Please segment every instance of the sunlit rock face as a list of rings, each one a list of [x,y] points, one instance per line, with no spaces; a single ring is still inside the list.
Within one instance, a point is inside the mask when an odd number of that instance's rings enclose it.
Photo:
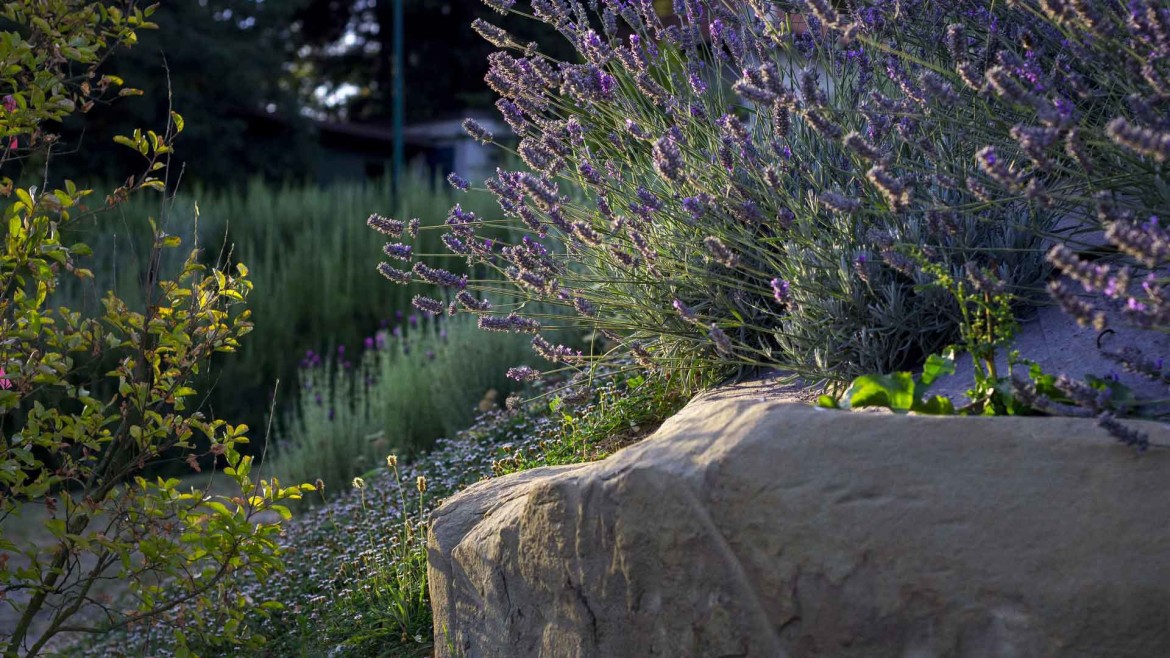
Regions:
[[[732,388],[699,397],[647,440],[594,464],[540,469],[488,481],[457,495],[436,512],[431,528],[429,572],[439,656],[703,656],[927,657],[932,656],[1170,656],[1170,452],[1155,447],[1141,456],[1111,439],[1090,421],[1062,418],[929,418],[820,410]],[[1170,430],[1145,422],[1153,444],[1170,445]]]

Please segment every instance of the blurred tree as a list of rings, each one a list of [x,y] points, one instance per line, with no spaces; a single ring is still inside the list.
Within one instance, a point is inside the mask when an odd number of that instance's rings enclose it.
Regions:
[[[140,44],[117,59],[119,74],[136,83],[145,92],[139,97],[93,108],[87,115],[77,117],[64,124],[53,167],[56,174],[74,178],[112,177],[125,170],[135,154],[113,144],[112,137],[136,126],[155,127],[165,125],[168,107],[168,84],[174,108],[185,116],[188,125],[177,146],[185,167],[184,177],[219,186],[256,175],[280,180],[307,176],[314,146],[309,121],[302,115],[295,91],[287,83],[286,64],[291,58],[289,40],[294,13],[306,0],[184,0],[161,3],[154,17],[160,29],[139,34]]]
[[[292,32],[297,49],[291,77],[303,102],[321,116],[365,122],[389,119],[391,102],[392,0],[304,0],[305,4],[296,14]],[[475,18],[482,18],[512,32],[521,42],[538,41],[544,50],[555,56],[572,58],[573,52],[564,39],[556,37],[545,24],[511,15],[502,16],[477,0],[404,0],[406,118],[408,122],[423,121],[472,109],[492,109],[495,98],[482,79],[487,71],[487,55],[496,50],[469,27]]]

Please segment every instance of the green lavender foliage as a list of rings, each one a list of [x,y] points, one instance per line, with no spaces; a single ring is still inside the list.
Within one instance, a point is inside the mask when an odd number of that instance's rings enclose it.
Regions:
[[[821,381],[910,366],[959,337],[963,314],[957,302],[916,263],[926,257],[959,278],[969,263],[990,271],[1020,299],[1037,295],[1047,272],[1040,237],[1052,229],[1059,210],[1023,194],[992,205],[969,188],[988,184],[975,159],[978,142],[949,129],[952,117],[974,127],[1002,121],[988,104],[956,102],[942,109],[920,102],[876,50],[859,56],[847,39],[815,39],[819,26],[802,33],[763,3],[720,3],[691,0],[674,4],[687,19],[672,28],[641,6],[600,2],[596,14],[566,3],[533,2],[535,19],[556,26],[581,54],[580,62],[559,63],[481,23],[480,32],[502,48],[490,61],[489,81],[502,97],[498,107],[522,138],[518,151],[533,173],[504,173],[487,181],[508,221],[557,256],[543,262],[529,243],[480,258],[532,298],[576,309],[581,321],[614,342],[609,357],[626,352],[641,364],[684,379],[706,381],[743,367],[774,366]],[[928,60],[948,57],[937,38],[924,55]],[[564,188],[581,188],[585,195],[567,196]],[[861,135],[865,149],[849,139]]]
[[[1022,197],[1062,218],[1063,230],[1046,234],[1041,249],[1056,275],[1046,284],[1048,296],[1077,322],[1100,331],[1125,326],[1127,336],[1153,340],[1157,333],[1170,333],[1170,231],[1164,215],[1170,196],[1165,180],[1170,152],[1170,66],[1170,6],[1155,0],[1120,0],[1048,2],[1042,0],[935,2],[920,0],[908,25],[893,22],[881,11],[863,7],[840,13],[820,3],[806,4],[831,36],[853,41],[859,50],[883,49],[900,65],[904,92],[920,94],[939,131],[974,144],[978,178],[966,185],[987,208],[1006,207]],[[1143,413],[1165,415],[1162,394],[1136,405],[1129,389],[1099,376],[1051,376],[1029,367],[1029,376],[1003,377],[997,384],[1036,412],[1093,416],[1120,441],[1143,451],[1149,438],[1120,425],[1115,418],[1141,408]],[[1103,348],[1103,355],[1163,386],[1170,383],[1170,371],[1161,353],[1143,353],[1136,341]],[[1005,286],[978,266],[968,270],[965,287],[987,299],[971,305],[982,315],[995,307],[991,299],[1005,292]],[[965,107],[981,107],[991,121],[963,122]],[[805,3],[781,2],[787,10]],[[997,340],[986,340],[981,346],[995,348]],[[949,92],[939,95],[940,82],[949,86]],[[967,345],[979,359],[979,345]]]

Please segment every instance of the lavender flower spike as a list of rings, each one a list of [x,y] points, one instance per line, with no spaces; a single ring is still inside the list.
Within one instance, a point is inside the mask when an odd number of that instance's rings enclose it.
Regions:
[[[672,303],[673,307],[683,319],[692,322],[699,322],[698,318],[694,311],[679,299],[675,299]]]
[[[515,41],[507,31],[480,18],[475,18],[470,26],[484,39],[493,45],[499,48],[504,48],[516,43]]]
[[[466,287],[467,281],[467,275],[458,276],[446,270],[438,268],[431,268],[420,262],[416,262],[413,268],[414,273],[427,282],[444,287],[462,289]]]
[[[713,322],[710,326],[709,336],[715,345],[716,351],[723,355],[728,356],[733,353],[733,348],[730,340],[724,331]]]
[[[1170,133],[1158,131],[1135,125],[1120,116],[1109,122],[1106,128],[1107,135],[1116,143],[1138,153],[1152,158],[1158,162],[1163,162],[1170,157]]]
[[[377,269],[380,274],[392,282],[405,285],[412,281],[412,276],[411,272],[397,269],[384,262],[378,264]]]
[[[774,299],[778,302],[786,304],[791,300],[790,291],[791,284],[788,280],[784,280],[777,278],[773,278],[770,282],[773,293]]]
[[[736,266],[738,259],[735,253],[730,249],[718,238],[714,236],[709,236],[704,239],[704,244],[707,248],[709,257],[713,260],[727,267],[732,268]]]
[[[672,182],[678,183],[684,180],[682,156],[678,145],[671,136],[667,135],[656,141],[653,147],[653,162],[655,170],[664,178]]]
[[[498,13],[505,14],[515,5],[515,0],[483,0],[485,4]]]
[[[376,213],[370,215],[367,221],[367,225],[380,233],[393,237],[400,237],[406,225],[401,221],[388,218]]]
[[[388,256],[403,261],[410,261],[412,256],[413,246],[398,243],[387,243],[383,248],[384,253]]]
[[[467,191],[470,185],[468,181],[455,172],[451,172],[447,177],[447,181],[456,189],[460,191]]]
[[[506,377],[519,382],[534,381],[541,378],[541,373],[526,365],[510,368],[506,373]]]
[[[483,144],[487,144],[493,141],[493,134],[474,119],[468,118],[463,121],[462,126],[467,134],[477,141]]]
[[[442,315],[445,309],[444,303],[429,297],[421,295],[415,295],[412,299],[412,305],[416,308],[424,312],[429,312],[438,315]]]

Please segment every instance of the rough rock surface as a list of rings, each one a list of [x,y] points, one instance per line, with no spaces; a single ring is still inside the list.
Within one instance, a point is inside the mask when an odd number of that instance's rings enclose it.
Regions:
[[[438,656],[675,657],[785,656],[898,657],[961,656],[1170,656],[1170,449],[1170,430],[1151,423],[1141,424],[1158,447],[1139,457],[1085,420],[1009,418],[948,419],[834,412],[760,398],[755,392],[734,389],[698,398],[643,442],[595,464],[541,469],[487,481],[451,498],[431,519],[429,568]]]

